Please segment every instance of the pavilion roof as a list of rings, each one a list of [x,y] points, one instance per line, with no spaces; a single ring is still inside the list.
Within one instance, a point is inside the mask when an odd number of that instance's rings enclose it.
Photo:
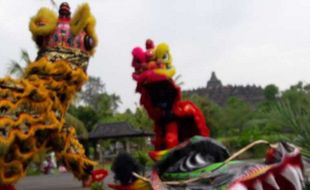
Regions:
[[[91,132],[90,132],[88,136],[88,140],[105,139],[118,138],[133,137],[137,137],[152,136],[153,134],[154,133],[144,131],[140,129],[135,128],[131,125],[125,121],[121,121],[123,122],[102,123],[98,123]]]

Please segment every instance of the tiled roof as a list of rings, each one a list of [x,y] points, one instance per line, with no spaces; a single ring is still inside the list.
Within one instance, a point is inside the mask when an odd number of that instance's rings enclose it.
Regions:
[[[144,131],[133,127],[128,123],[126,122],[112,122],[114,123],[109,123],[97,124],[93,130],[89,133],[89,137],[88,138],[89,140],[94,139],[99,139],[116,138],[127,137],[152,136],[153,134],[154,133]]]

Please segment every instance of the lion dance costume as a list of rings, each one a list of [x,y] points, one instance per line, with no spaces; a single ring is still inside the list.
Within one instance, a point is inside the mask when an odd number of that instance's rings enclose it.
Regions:
[[[42,152],[56,151],[57,159],[64,163],[67,169],[71,170],[78,179],[83,180],[88,179],[95,163],[87,158],[84,154],[84,149],[75,137],[75,130],[64,126],[64,115],[76,92],[78,92],[87,79],[86,71],[89,58],[94,52],[97,42],[97,38],[95,32],[95,19],[90,12],[90,7],[86,4],[81,5],[71,19],[70,6],[66,3],[62,3],[59,9],[59,16],[53,11],[46,8],[41,8],[35,16],[31,18],[29,26],[33,38],[39,49],[37,59],[26,67],[24,76],[17,80],[7,77],[0,80],[0,185],[0,190],[7,189],[25,175],[25,171],[28,165],[36,154]]]
[[[144,106],[150,118],[154,121],[155,127],[154,126],[155,137],[153,141],[155,150],[148,153],[155,162],[150,177],[145,177],[137,175],[141,172],[139,165],[129,154],[120,154],[115,160],[112,166],[115,177],[121,184],[109,184],[111,188],[119,190],[140,190],[187,189],[191,190],[202,189],[253,190],[277,190],[281,189],[292,190],[302,190],[306,181],[303,174],[304,168],[299,148],[288,143],[283,143],[271,144],[266,141],[260,141],[250,144],[247,149],[258,144],[264,144],[269,146],[266,154],[266,158],[259,161],[250,161],[232,160],[239,154],[234,154],[231,156],[225,147],[209,137],[209,131],[205,123],[204,117],[202,113],[192,102],[181,100],[181,94],[180,87],[176,85],[172,78],[175,73],[175,69],[172,64],[172,60],[168,45],[164,43],[155,46],[151,40],[146,40],[146,51],[139,47],[133,49],[132,53],[133,57],[132,64],[135,70],[133,74],[134,81],[137,81],[137,90],[141,95],[140,103]]]
[[[172,58],[168,44],[162,43],[155,47],[155,46],[152,40],[146,40],[146,51],[139,47],[134,48],[132,52],[133,57],[132,64],[135,70],[133,74],[133,79],[137,81],[137,90],[141,95],[140,103],[145,107],[149,116],[154,122],[155,138],[153,142],[156,150],[161,150],[174,147],[180,143],[196,135],[205,136],[209,136],[209,130],[206,125],[205,119],[201,111],[190,101],[183,101],[181,97],[181,90],[172,78],[175,73],[175,69],[172,63]]]

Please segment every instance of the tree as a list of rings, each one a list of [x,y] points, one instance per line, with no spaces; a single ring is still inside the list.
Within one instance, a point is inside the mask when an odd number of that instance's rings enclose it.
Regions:
[[[112,122],[125,121],[127,122],[135,128],[140,129],[144,131],[152,131],[153,124],[152,120],[150,120],[144,108],[140,107],[137,107],[134,113],[130,110],[128,108],[125,112],[121,113],[117,113],[110,117],[105,119],[104,122]],[[130,141],[131,143],[136,144],[139,149],[145,149],[147,144],[146,142],[146,138],[142,137],[137,137],[135,138],[131,138]]]
[[[89,80],[79,95],[79,101],[74,105],[72,105],[69,111],[72,115],[80,119],[85,125],[88,131],[92,130],[94,125],[99,122],[105,122],[116,114],[118,106],[122,102],[119,96],[115,94],[109,94],[105,91],[104,84],[99,77],[89,76]]]
[[[94,109],[89,106],[80,106],[76,107],[71,105],[68,111],[70,114],[77,118],[84,123],[85,126],[88,132],[89,132],[92,130],[94,125],[98,122],[98,115],[94,110]]]
[[[274,112],[278,113],[278,117],[277,117],[279,125],[285,130],[282,132],[288,132],[290,135],[290,140],[304,148],[306,148],[309,152],[310,148],[310,112],[309,108],[310,104],[306,104],[308,105],[298,103],[295,105],[291,105],[291,102],[283,100],[276,106]]]
[[[228,136],[231,135],[239,135],[247,121],[249,121],[251,118],[253,114],[253,108],[247,103],[246,102],[235,97],[231,97],[228,101],[226,106],[224,107],[223,112],[222,124],[225,131],[223,131],[224,135]]]
[[[124,112],[122,113],[118,113],[114,115],[106,120],[107,122],[126,121],[134,127],[145,131],[151,131],[152,129],[153,124],[152,120],[148,117],[147,113],[143,107],[137,107],[134,113],[132,111],[128,109]]]
[[[310,138],[310,109],[309,111],[310,103],[310,93],[308,89],[309,85],[304,85],[300,81],[298,84],[291,86],[289,90],[284,91],[280,101],[274,107],[273,111],[277,117],[273,118],[278,121],[278,125],[282,128],[282,132],[287,134],[291,136],[290,140],[309,150],[310,150],[310,144],[309,146]]]
[[[79,136],[87,137],[88,133],[87,129],[82,121],[78,119],[78,118],[67,112],[65,115],[65,125],[68,125],[70,127],[74,127],[76,131],[76,134]]]
[[[95,106],[93,107],[96,112],[100,118],[102,120],[107,119],[105,118],[110,117],[116,113],[118,107],[121,102],[121,100],[119,96],[115,94],[102,93],[97,95],[97,102]]]
[[[195,103],[198,108],[202,111],[205,117],[207,126],[211,131],[211,135],[214,137],[220,135],[222,130],[226,130],[222,128],[221,119],[222,121],[222,109],[215,103],[206,97],[203,97],[195,94],[193,95],[184,95],[185,99],[188,99]]]
[[[258,111],[265,112],[270,112],[270,110],[275,103],[276,105],[278,98],[279,100],[279,90],[277,86],[273,84],[270,84],[265,87],[263,92],[264,94],[265,99],[264,101],[259,103],[256,108],[257,108]]]
[[[267,85],[264,90],[264,95],[266,99],[266,100],[271,101],[275,101],[278,94],[279,94],[279,90],[277,86],[273,84],[269,84],[271,85]]]
[[[79,97],[82,102],[83,103],[88,106],[95,108],[100,97],[100,93],[101,95],[105,90],[105,86],[101,80],[100,77],[89,76],[89,78],[87,82],[84,86],[82,91],[80,92]]]
[[[300,105],[298,104],[310,105],[310,100],[309,95],[310,97],[310,91],[309,93],[308,86],[310,85],[306,85],[304,86],[302,82],[298,82],[296,85],[292,85],[289,89],[283,92],[282,95],[281,99],[286,101],[290,102],[291,105]]]

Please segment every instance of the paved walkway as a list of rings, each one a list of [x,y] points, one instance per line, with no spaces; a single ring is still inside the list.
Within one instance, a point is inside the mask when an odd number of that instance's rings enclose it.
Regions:
[[[50,175],[30,176],[24,178],[20,181],[18,183],[16,186],[16,190],[88,190],[88,188],[82,188],[82,183],[76,179],[75,179],[71,173],[63,173],[65,174]],[[112,181],[112,176],[108,175],[105,180],[105,184]]]

